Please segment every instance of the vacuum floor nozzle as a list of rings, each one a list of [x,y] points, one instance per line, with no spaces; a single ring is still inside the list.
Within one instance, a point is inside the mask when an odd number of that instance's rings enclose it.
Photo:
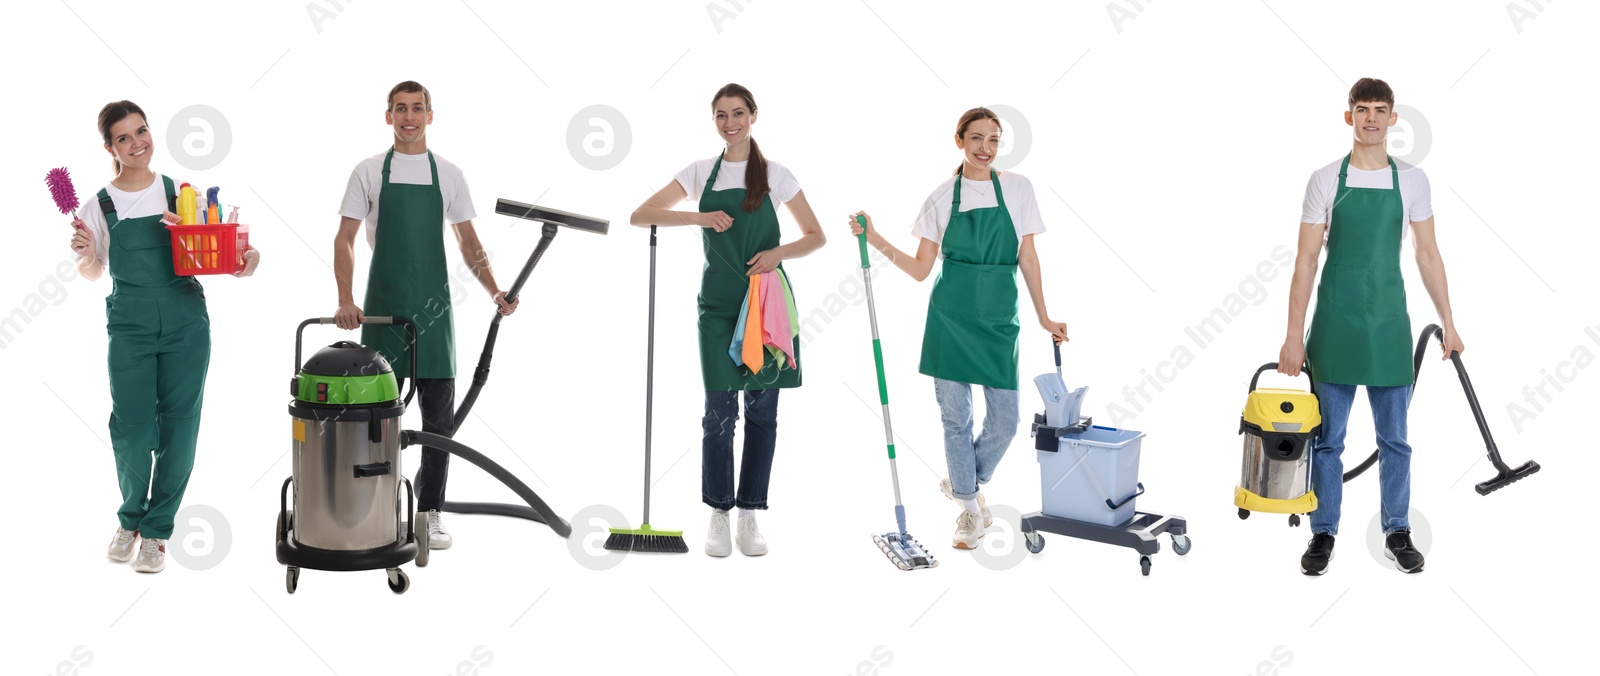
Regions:
[[[1537,462],[1531,460],[1516,468],[1508,468],[1498,473],[1496,477],[1475,485],[1475,491],[1481,495],[1486,495],[1537,472],[1541,469]]]
[[[609,222],[605,220],[501,198],[497,201],[496,208],[497,214],[552,224],[577,230],[605,235],[608,231]]]

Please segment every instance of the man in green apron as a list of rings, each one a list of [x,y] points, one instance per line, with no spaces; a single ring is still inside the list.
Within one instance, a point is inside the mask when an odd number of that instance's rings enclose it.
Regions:
[[[1444,266],[1437,247],[1428,182],[1422,170],[1387,156],[1387,130],[1397,121],[1392,90],[1382,81],[1364,77],[1350,91],[1345,121],[1354,129],[1354,144],[1350,154],[1314,174],[1307,190],[1291,296],[1287,339],[1280,353],[1280,372],[1296,376],[1305,362],[1320,403],[1323,425],[1312,459],[1312,485],[1319,503],[1310,520],[1313,537],[1300,563],[1306,575],[1323,575],[1331,558],[1341,510],[1344,436],[1357,385],[1365,386],[1374,418],[1379,449],[1381,518],[1386,554],[1403,573],[1421,572],[1425,560],[1410,538],[1409,509],[1411,448],[1407,441],[1407,414],[1412,388],[1411,333],[1400,264],[1401,245],[1409,222],[1420,275],[1442,321],[1444,358],[1465,349],[1453,324]],[[1324,238],[1327,251],[1309,336],[1302,339],[1305,316]]]
[[[405,377],[415,378],[424,431],[449,436],[455,431],[455,368],[453,307],[444,242],[443,222],[452,222],[462,257],[479,283],[491,294],[502,315],[512,314],[518,303],[506,303],[471,221],[475,215],[462,171],[427,149],[425,131],[432,121],[431,94],[417,82],[405,81],[390,91],[386,119],[393,129],[394,143],[390,150],[361,162],[352,174],[341,208],[341,222],[335,245],[335,269],[339,298],[336,325],[347,330],[360,326],[367,316],[404,316],[417,324],[417,374],[409,373],[406,330],[396,325],[362,326],[362,342],[384,354],[403,385]],[[447,549],[453,541],[441,518],[450,455],[441,450],[425,446],[414,483],[417,511],[426,515],[430,549]],[[354,240],[364,220],[373,250],[365,300],[359,307],[353,301]]]

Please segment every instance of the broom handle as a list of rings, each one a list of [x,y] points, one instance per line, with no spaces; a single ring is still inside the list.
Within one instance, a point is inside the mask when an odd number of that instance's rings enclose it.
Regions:
[[[650,263],[648,337],[647,342],[647,376],[645,440],[644,503],[642,527],[647,526],[650,520],[649,514],[651,479],[651,450],[653,407],[653,366],[655,315],[655,295],[657,226],[652,223],[650,234]]]

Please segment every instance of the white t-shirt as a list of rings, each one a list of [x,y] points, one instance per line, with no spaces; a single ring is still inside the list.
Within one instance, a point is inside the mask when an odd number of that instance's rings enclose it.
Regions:
[[[775,204],[785,203],[793,199],[801,189],[793,174],[784,166],[769,159],[767,163],[768,184],[770,189],[769,196]],[[711,158],[696,161],[676,174],[675,178],[687,193],[688,199],[698,201],[717,159]],[[712,190],[746,189],[745,176],[748,161],[737,162],[724,161]]]
[[[119,221],[150,216],[161,216],[168,208],[162,174],[157,174],[149,186],[136,192],[125,192],[109,184],[105,187],[111,199]],[[80,206],[77,216],[84,224],[94,241],[96,257],[102,268],[107,265],[109,230],[96,193]],[[182,185],[182,181],[172,180],[175,190]]]
[[[1424,221],[1432,217],[1430,182],[1422,169],[1396,159],[1394,168],[1398,171],[1400,196],[1403,206],[1402,241],[1409,234],[1410,223]],[[1301,222],[1309,224],[1329,224],[1337,191],[1339,170],[1343,162],[1341,158],[1313,173],[1308,183],[1304,199]],[[1365,171],[1350,165],[1346,179],[1346,187],[1353,188],[1393,189],[1394,181],[1389,166],[1375,171]]]
[[[378,217],[378,208],[382,184],[382,168],[388,150],[360,162],[350,176],[340,211],[342,216],[365,221],[368,246],[375,246]],[[455,165],[434,152],[433,157],[438,170],[445,220],[452,225],[471,220],[476,216],[463,172]],[[432,179],[427,153],[411,155],[395,152],[391,164],[390,183],[431,185]]]
[[[998,178],[1007,210],[1020,243],[1026,235],[1042,233],[1045,229],[1031,182],[1026,177],[1014,172],[1000,172]],[[937,244],[941,243],[944,232],[949,223],[956,176],[952,175],[935,189],[926,200],[912,229],[912,234]],[[992,208],[998,206],[992,181],[988,180],[974,181],[961,176],[962,184],[960,211],[965,212],[981,208]],[[943,258],[946,253],[942,248],[939,255]]]

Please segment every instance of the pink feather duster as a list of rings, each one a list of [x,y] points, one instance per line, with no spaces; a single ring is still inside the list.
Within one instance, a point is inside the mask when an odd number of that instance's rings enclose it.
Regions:
[[[55,203],[60,212],[65,215],[72,215],[78,208],[80,203],[75,190],[68,170],[63,167],[52,169],[48,172],[45,180]]]

